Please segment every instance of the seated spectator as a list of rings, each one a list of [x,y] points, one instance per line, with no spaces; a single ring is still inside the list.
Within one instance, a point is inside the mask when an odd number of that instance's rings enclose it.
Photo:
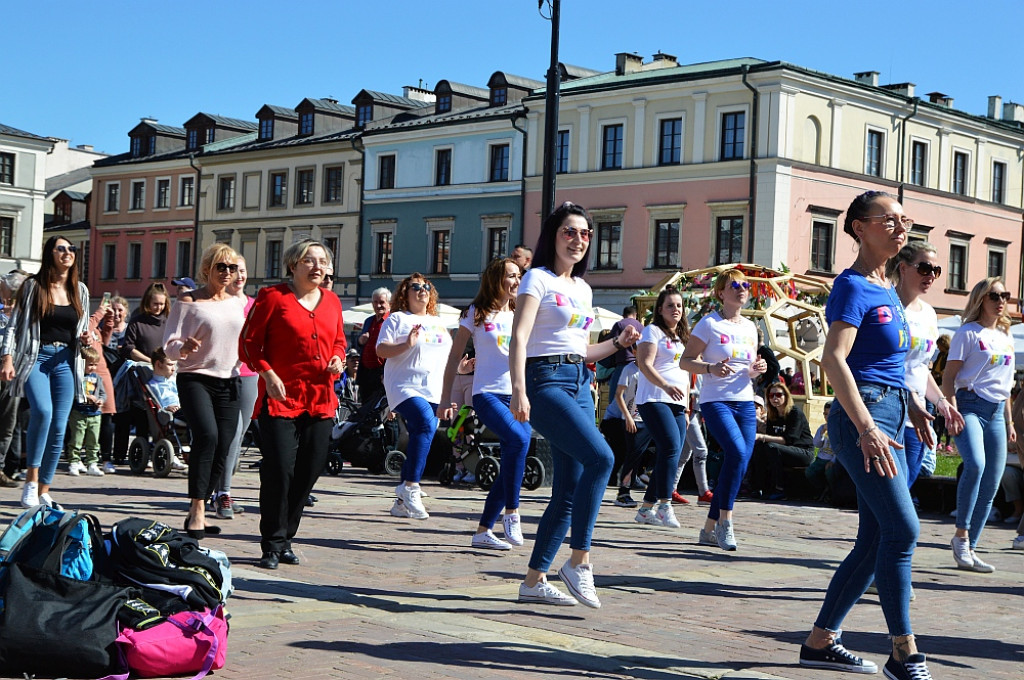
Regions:
[[[790,392],[794,395],[803,395],[806,393],[804,376],[802,371],[798,371],[793,374],[790,385]]]
[[[800,408],[795,408],[789,389],[782,383],[775,383],[767,389],[768,400],[765,432],[756,434],[753,454],[750,464],[750,485],[755,494],[760,491],[762,496],[770,500],[779,500],[785,497],[783,486],[785,469],[808,466],[814,459],[813,441],[808,421]]]
[[[825,421],[818,429],[813,438],[813,443],[816,450],[816,457],[805,471],[805,475],[815,489],[819,493],[827,490],[831,486],[832,470],[834,463],[834,452],[829,441],[827,420],[831,409],[832,401],[824,403],[823,410]]]

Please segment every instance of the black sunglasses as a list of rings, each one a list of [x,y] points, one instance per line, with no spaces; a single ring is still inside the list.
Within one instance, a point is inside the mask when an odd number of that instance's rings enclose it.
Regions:
[[[411,290],[416,292],[423,291],[429,292],[433,289],[430,283],[410,283],[408,287]]]
[[[987,294],[988,299],[994,302],[998,302],[1002,301],[1004,302],[1009,301],[1011,297],[1011,293],[1007,291],[1000,293],[993,291],[989,291]]]
[[[219,262],[214,265],[216,269],[219,273],[237,273],[238,269],[238,264],[230,264],[223,262]]]
[[[61,244],[55,246],[55,250],[60,253],[71,253],[73,254],[77,252],[78,248],[74,245],[65,245]]]
[[[915,265],[913,265],[921,276],[926,276],[933,275],[936,279],[941,275],[942,267],[938,265],[932,265],[926,262],[920,262]]]

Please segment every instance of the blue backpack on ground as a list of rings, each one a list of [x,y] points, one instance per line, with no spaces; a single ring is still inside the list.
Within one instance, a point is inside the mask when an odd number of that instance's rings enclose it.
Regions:
[[[3,598],[6,592],[9,566],[16,562],[40,568],[52,552],[58,551],[60,555],[60,574],[78,580],[88,580],[92,577],[96,559],[104,555],[100,524],[95,516],[71,510],[59,510],[44,505],[40,505],[22,512],[0,538],[0,613],[4,608]]]

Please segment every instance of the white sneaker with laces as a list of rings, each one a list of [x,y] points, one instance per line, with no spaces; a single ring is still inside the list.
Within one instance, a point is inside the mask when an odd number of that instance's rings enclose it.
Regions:
[[[1024,550],[1024,535],[1019,535],[1014,538],[1010,549]]]
[[[410,518],[405,505],[400,499],[395,499],[394,503],[390,510],[390,514],[395,517],[406,518]]]
[[[663,526],[662,522],[658,518],[653,507],[641,507],[637,512],[634,520],[637,524],[656,526]]]
[[[563,593],[548,582],[546,581],[539,581],[535,586],[531,587],[527,586],[525,582],[520,584],[519,590],[518,601],[525,603],[538,603],[559,606],[576,606],[576,600]]]
[[[38,493],[38,482],[25,482],[23,486],[23,491],[21,499],[21,505],[25,508],[32,508],[40,505],[40,501]]]
[[[44,493],[39,496],[39,503],[48,507],[58,510],[63,510],[63,506],[53,500],[49,493]]]
[[[93,463],[88,466],[86,470],[86,474],[90,476],[104,476],[104,473],[96,463]]]
[[[115,464],[111,461],[106,461],[103,465],[103,470],[105,474],[116,474],[116,468]]]
[[[511,545],[507,542],[497,537],[490,529],[485,532],[474,534],[472,541],[472,547],[494,550],[505,551],[511,550]]]
[[[73,462],[69,464],[68,473],[71,476],[79,476],[81,472],[85,471],[85,467],[82,463],[78,462]]]
[[[995,567],[983,561],[974,550],[971,550],[971,556],[974,563],[973,570],[980,573],[992,573],[996,571]]]
[[[959,569],[970,570],[974,570],[974,561],[971,550],[969,538],[964,538],[954,537],[951,541],[954,561]]]
[[[177,470],[179,471],[188,469],[188,465],[183,462],[177,455],[172,455],[171,466],[172,470]]]
[[[567,560],[559,570],[559,577],[576,600],[585,605],[594,608],[600,608],[601,604],[597,596],[596,589],[594,585],[592,565],[588,563],[582,563],[574,568],[571,564],[571,560]]]
[[[676,517],[671,503],[661,503],[656,506],[656,510],[655,514],[656,518],[662,526],[674,528],[678,528],[681,526]]]
[[[505,539],[508,543],[514,546],[522,546],[524,542],[521,526],[520,517],[518,513],[504,515],[502,520],[504,529]]]
[[[698,540],[698,544],[718,547],[718,543],[714,531],[708,532],[701,528],[699,532]]]
[[[405,504],[408,517],[416,519],[427,519],[429,516],[422,502],[422,495],[419,485],[413,486],[406,486],[404,483],[399,486],[399,499]]]
[[[731,520],[721,520],[716,524],[715,531],[715,536],[718,544],[721,549],[729,551],[735,551],[737,547]]]

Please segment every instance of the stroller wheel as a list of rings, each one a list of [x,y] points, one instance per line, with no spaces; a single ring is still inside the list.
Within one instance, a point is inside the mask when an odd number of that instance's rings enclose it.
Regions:
[[[532,456],[527,456],[525,463],[524,474],[522,482],[522,487],[530,491],[538,489],[543,485],[545,478],[545,469],[539,458]]]
[[[150,448],[148,443],[144,438],[136,437],[129,448],[128,455],[128,464],[133,474],[142,474],[145,472],[150,459]]]
[[[326,466],[326,470],[330,475],[335,476],[339,475],[342,471],[343,464],[339,455],[333,453],[328,456]]]
[[[451,461],[449,461],[444,463],[438,474],[438,482],[444,486],[449,486],[453,483],[455,466]]]
[[[477,465],[475,473],[478,485],[484,490],[489,490],[494,483],[500,471],[500,464],[497,458],[489,455],[483,455],[480,459]]]
[[[174,455],[174,446],[169,440],[163,439],[159,439],[155,444],[152,451],[153,471],[155,477],[167,477],[170,473],[172,469],[172,462]]]
[[[403,451],[393,450],[387,453],[384,460],[384,472],[391,476],[396,478],[401,476],[401,470],[407,458]]]

